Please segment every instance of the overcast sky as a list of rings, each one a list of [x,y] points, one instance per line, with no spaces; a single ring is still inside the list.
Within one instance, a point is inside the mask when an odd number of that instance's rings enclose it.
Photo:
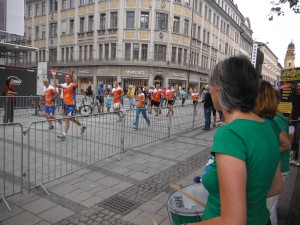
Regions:
[[[300,18],[300,14],[294,14],[290,9],[285,10],[285,16],[279,16],[281,17],[274,16],[274,21],[269,21],[266,16],[267,16],[269,12],[271,7],[270,0],[234,0],[234,3],[238,5],[238,8],[243,15],[250,18],[251,25],[253,33],[253,39],[262,42],[269,42],[268,46],[278,58],[279,63],[284,67],[284,59],[288,44],[293,40],[293,42],[295,45],[295,51],[296,55],[295,66],[300,68],[300,30],[299,26]]]

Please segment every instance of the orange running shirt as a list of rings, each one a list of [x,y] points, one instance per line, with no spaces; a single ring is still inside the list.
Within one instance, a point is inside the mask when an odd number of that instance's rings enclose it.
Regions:
[[[156,102],[160,102],[160,100],[162,91],[160,88],[159,90],[155,89],[153,92],[152,100]]]
[[[63,92],[63,96],[64,104],[67,105],[75,105],[76,103],[75,99],[76,97],[76,88],[74,83],[70,83],[68,86],[65,82],[64,84],[61,84]]]
[[[113,88],[112,93],[112,94],[114,98],[114,103],[120,103],[121,97],[121,96],[123,93],[123,92],[122,88],[118,87],[117,89]]]
[[[53,97],[57,94],[58,94],[54,87],[50,85],[49,85],[47,89],[45,86],[44,90],[45,106],[54,106],[54,100],[52,100]]]
[[[138,95],[139,100],[138,101],[137,106],[139,107],[143,107],[141,108],[146,107],[144,105],[145,97],[144,93],[142,93]]]
[[[168,101],[172,101],[173,99],[173,95],[175,94],[175,90],[168,90],[166,91],[167,99]]]
[[[197,101],[198,101],[200,95],[198,94],[200,93],[192,93],[192,98],[194,102]]]

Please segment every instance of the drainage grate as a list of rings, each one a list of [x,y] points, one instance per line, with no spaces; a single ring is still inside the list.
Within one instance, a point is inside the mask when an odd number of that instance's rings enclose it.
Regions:
[[[113,212],[121,215],[125,215],[130,212],[134,209],[141,205],[134,202],[124,198],[120,196],[114,196],[110,198],[101,203],[100,205],[105,208]]]

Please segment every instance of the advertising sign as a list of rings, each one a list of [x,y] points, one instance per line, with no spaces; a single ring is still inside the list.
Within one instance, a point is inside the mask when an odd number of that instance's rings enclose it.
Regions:
[[[285,115],[289,115],[291,113],[292,107],[292,98],[296,91],[296,87],[298,82],[300,82],[300,68],[295,68],[291,69],[288,69],[282,70],[281,75],[281,79],[279,89],[280,89],[281,97],[281,102],[279,105],[279,111],[285,114]]]

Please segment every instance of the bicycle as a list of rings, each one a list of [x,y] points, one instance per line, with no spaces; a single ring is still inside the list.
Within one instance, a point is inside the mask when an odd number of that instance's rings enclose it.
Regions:
[[[44,108],[45,102],[41,99],[34,98],[33,100],[33,98],[29,98],[26,102],[25,104],[25,108],[28,113],[32,115],[36,113],[37,113],[37,115],[41,114],[44,115],[45,111],[44,113]]]
[[[77,114],[83,115],[87,115],[92,114],[93,109],[92,108],[90,105],[85,104],[85,102],[87,99],[87,98],[85,95],[84,97],[81,101],[81,104],[77,107],[75,109],[72,114],[72,116],[75,116]],[[62,114],[63,116],[63,111],[62,106],[64,105],[60,104],[62,105],[57,106],[57,109],[61,116]]]
[[[97,100],[95,96],[92,96],[92,100],[90,104],[91,108],[92,108],[92,112],[95,113],[100,113],[99,108],[100,107],[98,99]]]

